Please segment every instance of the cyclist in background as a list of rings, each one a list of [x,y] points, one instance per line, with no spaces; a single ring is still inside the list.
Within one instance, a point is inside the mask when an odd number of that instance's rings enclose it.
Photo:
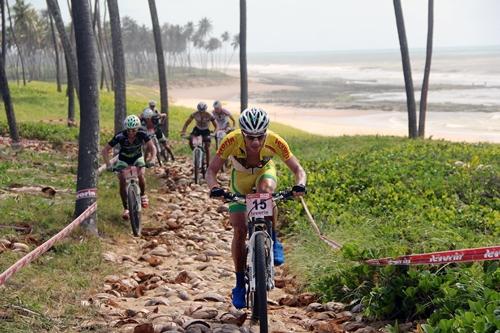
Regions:
[[[161,125],[165,122],[167,114],[161,113],[155,108],[156,104],[155,100],[149,100],[149,107],[143,110],[143,111],[139,117],[141,121],[142,126],[145,127],[148,133],[153,133],[157,136],[158,141],[169,155],[171,156],[172,160],[176,160],[175,159],[166,137],[161,129]]]
[[[227,133],[231,131],[231,130],[235,128],[235,120],[234,118],[229,111],[223,108],[222,109],[222,104],[220,101],[216,100],[213,104],[213,108],[212,115],[214,116],[217,126],[217,130],[222,130]],[[230,119],[232,123],[232,127],[229,126],[229,119]]]
[[[210,190],[210,197],[221,198],[225,192],[218,183],[217,174],[227,159],[231,159],[232,165],[230,187],[232,193],[245,195],[251,193],[254,188],[260,193],[274,193],[277,187],[277,176],[275,164],[271,158],[278,156],[295,175],[295,185],[292,189],[294,196],[300,196],[305,194],[306,174],[296,157],[292,154],[286,141],[277,134],[268,129],[269,121],[267,113],[259,108],[250,108],[245,110],[240,114],[239,121],[240,129],[230,132],[223,140],[215,156],[208,167],[206,180]],[[239,203],[231,203],[229,207],[230,221],[233,227],[232,254],[236,275],[236,286],[232,291],[232,303],[237,308],[242,308],[246,306],[245,272],[246,262],[245,242],[247,234],[246,213],[246,206]],[[277,210],[275,207],[273,219],[273,231],[271,235],[273,242],[274,265],[280,265],[284,263],[284,254],[282,244],[277,240],[274,228],[277,216]]]
[[[118,133],[106,144],[102,151],[102,155],[108,170],[112,170],[121,171],[131,165],[139,167],[138,177],[141,196],[141,207],[146,208],[150,205],[145,192],[144,166],[154,164],[152,161],[156,153],[154,145],[149,136],[141,126],[139,118],[134,115],[130,115],[124,120],[125,130]],[[127,202],[126,179],[120,171],[118,175],[119,179],[120,194],[124,210],[122,216],[123,219],[129,219],[129,212]],[[109,154],[116,144],[120,144],[120,148],[117,162],[112,167]],[[145,143],[146,147],[146,163],[142,153],[142,148]]]
[[[207,166],[210,161],[210,147],[211,139],[210,134],[209,123],[212,123],[214,130],[217,128],[217,123],[216,125],[215,119],[207,110],[207,104],[203,102],[199,102],[197,106],[197,110],[189,116],[184,125],[181,131],[181,136],[185,136],[186,130],[190,123],[195,120],[196,124],[191,133],[189,139],[189,144],[192,150],[194,149],[193,142],[193,136],[202,136],[204,145]]]

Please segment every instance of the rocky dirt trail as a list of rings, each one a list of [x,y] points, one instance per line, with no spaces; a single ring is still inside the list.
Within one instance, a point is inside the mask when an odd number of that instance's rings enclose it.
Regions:
[[[122,274],[106,276],[98,293],[82,301],[82,305],[94,307],[101,316],[82,323],[81,330],[103,328],[107,332],[129,332],[142,333],[165,332],[258,332],[258,325],[251,322],[249,310],[236,310],[231,304],[230,293],[235,279],[230,251],[232,232],[228,222],[228,213],[218,201],[208,199],[206,186],[192,184],[190,160],[182,158],[165,168],[155,168],[156,176],[160,178],[162,185],[157,192],[149,191],[151,205],[144,213],[143,236],[139,238],[130,237],[125,241],[108,245],[108,250],[104,255],[104,259],[123,268]],[[365,333],[378,331],[362,322],[361,316],[344,310],[345,304],[333,302],[325,304],[316,303],[314,295],[307,293],[299,294],[294,277],[287,274],[286,265],[277,269],[276,288],[269,294],[269,314],[270,332],[350,332]],[[227,182],[227,175],[221,175],[221,182]]]

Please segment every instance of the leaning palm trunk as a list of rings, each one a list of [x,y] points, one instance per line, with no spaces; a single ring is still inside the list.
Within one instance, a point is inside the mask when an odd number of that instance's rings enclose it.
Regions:
[[[161,36],[161,32],[156,7],[155,0],[148,0],[149,4],[152,21],[156,52],[158,68],[160,90],[161,112],[166,114],[166,120],[163,125],[163,129],[167,138],[169,135],[169,127],[168,102],[167,81],[163,51],[163,48]]]
[[[432,56],[433,40],[433,0],[428,0],[428,28],[427,41],[426,58],[423,81],[422,85],[420,103],[419,117],[418,136],[423,138],[425,135],[425,126],[427,106],[427,101],[429,82],[430,73]]]
[[[410,60],[405,29],[404,20],[400,0],[393,0],[399,39],[402,61],[405,83],[407,102],[408,115],[409,133],[409,138],[416,138],[417,136],[416,109],[412,77]]]
[[[247,65],[246,42],[246,0],[240,0],[240,36],[239,34],[240,42],[240,91],[240,112],[247,108],[248,104],[248,88]]]
[[[5,69],[5,64],[3,61],[3,54],[0,58],[0,88],[6,112],[7,120],[8,120],[9,132],[11,139],[16,143],[20,141],[14,111],[7,79]]]
[[[62,91],[61,87],[60,70],[59,53],[56,36],[55,35],[54,26],[52,17],[49,12],[49,18],[51,31],[51,35],[54,46],[55,54],[56,75],[57,92],[61,92]]]
[[[2,39],[2,47],[1,45],[2,53],[2,60],[5,67],[6,61],[6,28],[5,11],[5,7],[4,0],[0,0],[0,7],[1,19]]]
[[[92,204],[96,201],[95,190],[97,185],[98,167],[99,133],[99,112],[98,108],[99,96],[97,73],[96,50],[92,28],[90,9],[88,1],[72,0],[72,9],[74,20],[76,46],[78,61],[78,71],[81,89],[80,100],[80,126],[77,182],[77,193],[81,193],[87,190],[88,195],[83,195],[76,200],[75,209],[75,215],[79,215]],[[94,212],[82,227],[93,233],[97,234],[97,216]]]
[[[125,65],[124,53],[122,41],[121,28],[118,3],[117,0],[108,0],[108,2],[112,40],[113,57],[114,77],[114,94],[115,106],[114,127],[115,133],[119,132],[123,126],[123,122],[126,116],[126,88]]]
[[[66,32],[57,0],[46,0],[49,12],[53,18],[61,41],[67,62],[67,70],[77,92],[79,95],[79,88],[77,63],[71,44],[70,40]]]

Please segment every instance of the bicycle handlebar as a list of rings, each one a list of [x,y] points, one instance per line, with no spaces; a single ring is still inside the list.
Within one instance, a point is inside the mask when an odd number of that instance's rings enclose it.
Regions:
[[[246,195],[236,194],[229,192],[225,191],[223,196],[224,198],[226,203],[231,202],[236,202],[245,203]],[[281,191],[273,193],[272,194],[272,199],[275,201],[287,200],[293,197],[293,192],[290,190],[283,190],[285,191]]]

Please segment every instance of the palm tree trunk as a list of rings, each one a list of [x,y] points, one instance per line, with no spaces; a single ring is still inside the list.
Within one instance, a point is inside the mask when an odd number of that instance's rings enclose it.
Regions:
[[[246,0],[240,0],[240,36],[239,34],[240,42],[240,104],[240,112],[246,109],[248,105],[248,86],[247,65],[246,42]]]
[[[5,11],[5,7],[4,0],[0,0],[1,21],[2,37],[2,47],[1,45],[2,53],[2,60],[5,67],[6,61],[6,26]]]
[[[405,82],[407,101],[409,131],[409,138],[417,138],[416,108],[412,77],[410,60],[405,29],[403,14],[400,0],[393,0],[399,39],[402,61]]]
[[[11,138],[14,142],[18,143],[20,140],[18,132],[17,125],[15,117],[14,109],[11,98],[7,79],[5,69],[5,64],[3,61],[3,54],[0,58],[0,88],[2,95],[6,112],[7,120],[8,120],[9,132]]]
[[[68,74],[76,89],[79,95],[79,87],[78,74],[77,63],[76,58],[73,51],[70,40],[66,32],[57,0],[46,0],[48,9],[50,13],[54,20],[62,44],[66,59],[67,64],[67,68]]]
[[[156,7],[155,0],[148,0],[149,4],[152,21],[156,52],[158,68],[160,90],[161,112],[166,114],[166,120],[163,125],[163,129],[167,138],[169,135],[168,103],[167,80],[166,74],[165,65],[161,35],[161,32]]]
[[[54,46],[55,54],[56,74],[57,91],[60,92],[62,91],[61,87],[60,72],[59,51],[58,49],[57,40],[55,34],[53,21],[52,17],[49,12],[49,17],[51,32],[52,39]]]
[[[425,135],[425,126],[427,106],[427,101],[429,82],[430,73],[432,56],[433,42],[433,33],[434,1],[432,0],[428,0],[428,30],[427,39],[426,58],[423,81],[422,85],[420,102],[419,119],[418,136],[423,138]]]
[[[110,91],[108,83],[106,74],[105,63],[103,48],[100,36],[96,30],[99,23],[99,27],[100,25],[100,20],[99,1],[95,1],[95,7],[93,23],[93,30],[96,41],[99,58],[101,65],[101,83],[100,87],[101,91],[103,88],[103,84],[105,84],[108,92]]]
[[[9,0],[6,0],[6,5],[10,24],[10,28],[12,36],[13,41],[18,51],[21,63],[23,81],[23,85],[27,85],[26,84],[25,63],[23,54],[19,45],[13,28],[12,19],[10,11],[10,7],[8,1]]]
[[[66,94],[68,98],[68,102],[67,123],[68,127],[72,127],[76,126],[75,117],[75,99],[74,92],[75,88],[71,76],[70,71],[67,70],[67,87]],[[66,66],[68,69],[69,63],[69,61],[66,57]]]
[[[106,35],[105,34],[105,30],[102,25],[101,27],[101,22],[99,18],[98,23],[98,32],[101,43],[103,49],[108,71],[110,77],[110,81],[112,89],[114,87],[113,66],[111,62],[110,55],[111,52],[109,46],[108,40]],[[105,5],[104,7],[103,24],[107,23],[106,22],[106,11],[107,7]]]
[[[74,20],[76,46],[78,61],[78,71],[81,89],[80,100],[80,125],[79,146],[77,180],[77,193],[81,193],[85,191],[88,195],[77,198],[75,206],[75,215],[79,215],[92,204],[96,201],[95,190],[97,186],[97,178],[99,142],[99,96],[97,72],[96,49],[92,27],[91,14],[88,1],[72,0],[72,9]],[[95,213],[82,225],[85,229],[97,235],[97,216]]]
[[[114,89],[115,111],[114,125],[115,133],[118,133],[123,127],[123,122],[126,116],[126,86],[125,63],[124,53],[122,40],[119,10],[117,0],[107,0],[110,19],[112,42],[113,56],[114,78]]]

